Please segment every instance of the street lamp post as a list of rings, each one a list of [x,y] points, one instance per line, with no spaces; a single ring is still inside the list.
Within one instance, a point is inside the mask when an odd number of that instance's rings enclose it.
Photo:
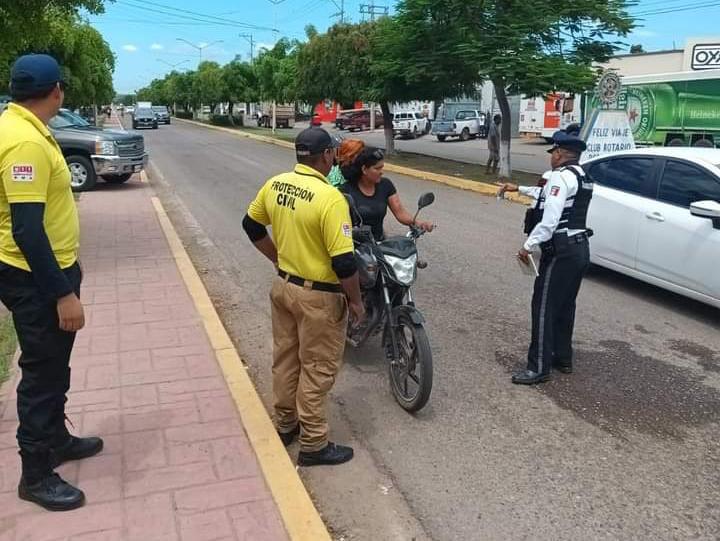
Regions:
[[[199,44],[195,44],[189,41],[182,38],[175,38],[179,41],[184,43],[196,49],[199,53],[199,57],[198,68],[199,68],[202,62],[202,54],[203,50],[216,44],[223,43],[223,40],[218,40],[211,43]],[[201,102],[200,107],[200,116],[202,116],[203,109],[203,105]]]
[[[182,61],[175,63],[171,63],[166,61],[162,59],[157,59],[157,61],[167,65],[168,66],[173,70],[174,70],[179,66],[187,62],[189,62],[190,61],[186,59]],[[174,99],[173,104],[172,114],[176,116],[177,110],[176,105],[176,101]]]

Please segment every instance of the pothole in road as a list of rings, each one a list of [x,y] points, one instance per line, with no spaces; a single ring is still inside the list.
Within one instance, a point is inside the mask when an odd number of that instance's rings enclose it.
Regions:
[[[630,432],[638,432],[656,436],[683,439],[686,435],[686,429],[716,422],[720,413],[720,393],[703,384],[703,376],[696,376],[690,370],[677,367],[650,357],[637,354],[629,343],[615,340],[600,341],[601,350],[576,349],[575,373],[569,376],[555,372],[552,380],[536,388],[557,404],[587,422],[622,438]],[[509,369],[518,369],[517,357],[498,350],[495,361]]]

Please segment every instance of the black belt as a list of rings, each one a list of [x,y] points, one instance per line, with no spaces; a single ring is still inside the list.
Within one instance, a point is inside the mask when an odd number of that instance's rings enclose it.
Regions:
[[[335,284],[320,282],[315,282],[284,272],[286,271],[279,270],[278,275],[283,279],[288,282],[299,286],[304,287],[308,284],[310,285],[310,289],[320,291],[334,293],[342,293],[342,288],[339,284]]]
[[[584,232],[583,233],[579,233],[572,236],[568,236],[568,239],[569,243],[575,243],[579,244],[588,241],[590,236],[588,233]]]

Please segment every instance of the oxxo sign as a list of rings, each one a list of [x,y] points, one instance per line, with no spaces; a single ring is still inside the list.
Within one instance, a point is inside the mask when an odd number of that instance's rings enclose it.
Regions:
[[[695,45],[693,49],[691,67],[694,70],[699,70],[720,69],[720,44],[706,44],[702,45]]]

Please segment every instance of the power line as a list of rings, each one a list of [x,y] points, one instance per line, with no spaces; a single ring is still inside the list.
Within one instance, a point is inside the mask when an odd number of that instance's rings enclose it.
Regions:
[[[635,13],[634,16],[646,16],[691,11],[695,10],[720,6],[720,1],[712,0],[713,1],[697,4],[691,4],[680,6],[664,8]]]
[[[118,4],[121,4],[132,8],[154,13],[173,17],[184,20],[207,23],[214,23],[223,26],[239,27],[258,30],[275,31],[275,29],[251,24],[224,18],[217,17],[166,6],[145,0],[116,0]],[[149,7],[144,4],[148,4],[159,7]],[[182,14],[187,12],[188,15]]]
[[[683,10],[694,9],[700,7],[705,7],[706,4],[717,3],[719,0],[701,0],[693,2],[683,3],[678,4],[677,0],[661,0],[657,5],[658,7],[645,8],[644,6],[638,11],[633,14],[637,15],[653,13],[657,11],[674,10]],[[660,3],[670,3],[670,6],[661,6]]]
[[[364,21],[365,15],[369,16],[371,21],[374,21],[376,16],[385,16],[389,14],[389,9],[387,6],[383,6],[377,5],[374,2],[370,4],[360,4],[360,12]]]

